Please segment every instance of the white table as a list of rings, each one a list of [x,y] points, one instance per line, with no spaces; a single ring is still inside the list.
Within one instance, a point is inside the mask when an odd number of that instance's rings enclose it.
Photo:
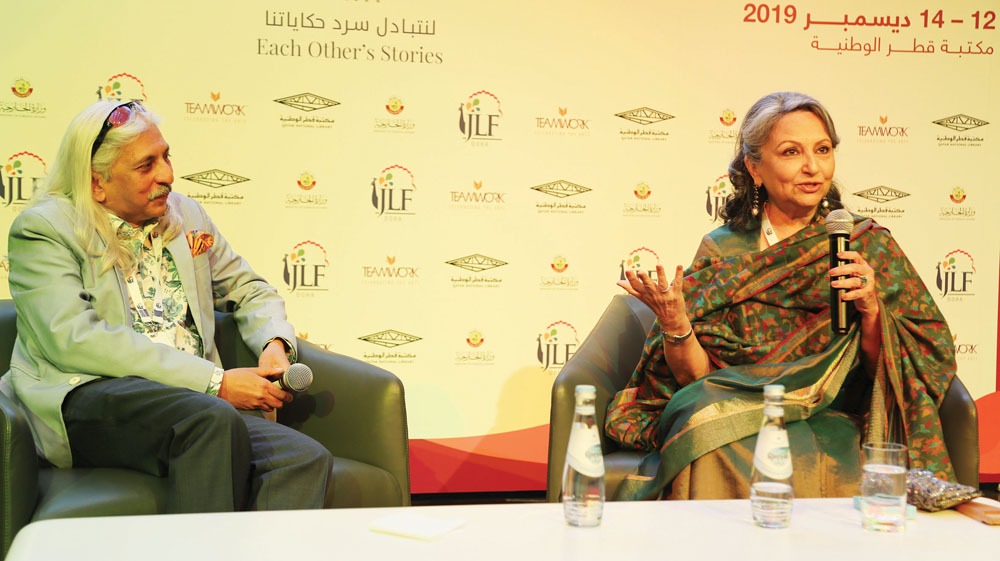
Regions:
[[[756,560],[835,561],[898,560],[1000,559],[1000,527],[986,526],[956,512],[918,513],[902,534],[875,534],[860,529],[860,516],[848,499],[795,499],[791,529],[765,530],[752,525],[748,500],[607,503],[600,528],[573,528],[564,524],[561,504],[470,505],[397,508],[112,517],[49,520],[29,524],[16,536],[7,559],[11,561],[59,560],[94,561],[140,560],[149,561],[328,559],[469,560],[582,560],[637,561],[656,559],[752,561]],[[465,519],[465,525],[432,542],[371,532],[368,528],[372,521],[403,510],[432,519]]]

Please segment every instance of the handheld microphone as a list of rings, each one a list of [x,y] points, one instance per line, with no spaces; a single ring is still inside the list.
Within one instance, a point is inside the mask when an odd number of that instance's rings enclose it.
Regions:
[[[849,239],[853,226],[853,218],[847,210],[838,209],[829,213],[825,220],[825,224],[829,239],[830,269],[847,264],[847,261],[837,258],[838,253],[849,250]],[[848,289],[840,288],[833,288],[831,285],[830,297],[831,329],[835,335],[842,335],[847,333],[849,324],[847,303],[841,298]],[[844,280],[846,276],[843,275],[831,278],[831,282],[835,280]]]
[[[275,386],[285,391],[300,392],[307,390],[310,386],[313,380],[313,374],[311,370],[307,365],[300,363],[296,363],[291,365],[282,373],[281,377],[273,382]]]

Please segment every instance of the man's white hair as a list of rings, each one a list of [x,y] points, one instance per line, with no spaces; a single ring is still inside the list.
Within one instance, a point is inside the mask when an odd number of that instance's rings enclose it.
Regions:
[[[108,116],[121,103],[116,101],[99,101],[83,110],[72,120],[65,133],[49,173],[33,196],[31,205],[53,197],[66,199],[73,204],[77,216],[75,232],[83,248],[93,257],[102,259],[101,271],[105,272],[116,266],[127,276],[135,270],[137,263],[131,252],[119,241],[110,221],[109,211],[94,199],[92,193],[92,173],[96,173],[105,181],[111,180],[111,169],[125,148],[151,127],[155,127],[160,121],[159,117],[148,111],[134,111],[132,117],[125,123],[108,131],[96,153],[91,157],[92,147]],[[167,243],[181,232],[181,219],[172,198],[168,197],[166,214],[158,220],[157,230]]]

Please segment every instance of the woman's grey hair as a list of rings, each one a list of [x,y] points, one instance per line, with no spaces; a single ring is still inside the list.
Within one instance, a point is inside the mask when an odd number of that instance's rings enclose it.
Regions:
[[[111,178],[111,169],[125,148],[151,127],[156,126],[161,119],[149,111],[135,111],[127,122],[109,130],[96,152],[91,156],[92,147],[108,116],[121,103],[117,101],[98,101],[80,112],[68,126],[48,175],[33,195],[31,204],[37,204],[49,198],[61,198],[73,203],[76,215],[75,233],[83,248],[93,257],[102,257],[102,272],[117,265],[127,276],[137,264],[134,256],[117,239],[116,233],[112,228],[108,211],[92,197],[92,172],[106,181]],[[173,202],[168,198],[167,212],[159,221],[157,228],[166,241],[173,239],[181,230],[179,214]]]
[[[763,97],[750,108],[741,125],[733,159],[729,166],[729,177],[735,192],[727,201],[721,214],[725,223],[735,230],[748,231],[759,228],[760,219],[752,213],[753,197],[756,187],[744,159],[758,164],[761,160],[761,149],[766,144],[775,125],[784,115],[797,111],[808,111],[816,115],[823,122],[835,149],[840,141],[831,116],[822,104],[808,95],[796,92],[776,92]],[[820,208],[816,216],[823,216],[832,209],[843,208],[838,187],[834,182],[826,198],[829,206]],[[760,189],[759,198],[760,204],[767,200],[766,190]]]

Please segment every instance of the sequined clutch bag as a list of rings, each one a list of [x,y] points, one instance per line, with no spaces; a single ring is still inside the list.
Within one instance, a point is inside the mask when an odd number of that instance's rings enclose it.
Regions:
[[[931,471],[920,469],[911,469],[907,474],[907,486],[908,502],[923,510],[933,512],[950,508],[981,496],[982,492],[973,487],[965,485],[943,481],[935,477]]]

